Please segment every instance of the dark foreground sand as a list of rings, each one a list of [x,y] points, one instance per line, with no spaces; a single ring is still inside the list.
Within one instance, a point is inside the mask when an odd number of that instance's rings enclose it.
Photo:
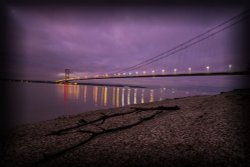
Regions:
[[[61,117],[56,119],[34,124],[27,125],[19,127],[15,130],[10,141],[1,166],[56,166],[60,167],[65,166],[124,166],[128,167],[135,166],[231,166],[250,166],[249,145],[249,126],[250,90],[237,90],[230,92],[212,96],[199,96],[168,100],[119,108],[102,110],[89,112],[73,116]],[[172,106],[174,108],[163,108]]]

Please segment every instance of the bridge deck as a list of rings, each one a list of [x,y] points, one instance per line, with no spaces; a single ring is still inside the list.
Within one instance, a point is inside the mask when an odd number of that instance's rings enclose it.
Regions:
[[[79,78],[74,78],[62,80],[58,80],[57,82],[72,81],[81,80],[85,80],[102,79],[110,79],[133,78],[144,78],[161,77],[175,77],[192,76],[212,76],[229,75],[249,75],[250,73],[247,71],[243,71],[241,72],[218,72],[194,73],[185,73],[167,74],[159,74],[141,75],[131,75],[122,76],[124,75],[118,76],[103,76],[97,77]]]

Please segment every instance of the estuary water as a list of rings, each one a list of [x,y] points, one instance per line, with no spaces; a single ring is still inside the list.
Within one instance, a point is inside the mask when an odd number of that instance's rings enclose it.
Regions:
[[[118,107],[149,102],[160,101],[169,98],[174,98],[198,95],[210,95],[217,94],[221,92],[228,91],[235,89],[248,87],[247,83],[249,79],[247,76],[212,76],[210,77],[184,77],[136,79],[118,79],[98,81],[87,81],[92,83],[111,84],[117,84],[124,85],[120,87],[114,86],[83,85],[71,84],[54,84],[34,83],[12,82],[0,83],[7,85],[8,93],[6,98],[8,103],[6,110],[12,115],[14,124],[18,125],[37,122],[52,119],[60,116],[76,114],[82,113],[88,111],[93,111],[99,109]],[[136,87],[125,86],[127,85],[132,85]]]

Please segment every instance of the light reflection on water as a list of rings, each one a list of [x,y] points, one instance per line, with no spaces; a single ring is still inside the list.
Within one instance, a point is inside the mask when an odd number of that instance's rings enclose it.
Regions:
[[[172,98],[190,95],[201,94],[213,94],[208,92],[201,92],[191,91],[193,92],[177,90],[173,88],[162,88],[152,89],[142,88],[120,87],[96,86],[82,85],[60,84],[56,84],[58,95],[64,97],[64,104],[76,102],[91,105],[95,108],[106,107],[120,107],[133,104],[145,103],[150,102],[159,101],[163,100],[167,98]]]
[[[58,84],[48,84],[26,83],[1,83],[1,85],[7,84],[8,92],[10,92],[9,97],[10,101],[9,105],[6,109],[16,117],[15,124],[31,123],[55,118],[61,116],[83,113],[83,112],[106,108],[120,107],[130,105],[164,100],[167,98],[173,98],[197,95],[205,95],[216,94],[222,91],[228,91],[237,88],[248,87],[240,84],[243,80],[248,82],[249,78],[235,77],[196,77],[188,78],[182,77],[184,78],[171,78],[166,80],[162,83],[155,79],[151,79],[152,85],[159,82],[159,86],[150,86],[144,85],[141,81],[136,85],[145,86],[148,88],[120,87],[103,86],[93,85],[80,85]],[[12,102],[16,102],[14,106]]]

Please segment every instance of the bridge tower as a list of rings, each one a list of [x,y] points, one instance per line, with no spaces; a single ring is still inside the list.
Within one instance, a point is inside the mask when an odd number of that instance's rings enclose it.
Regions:
[[[70,69],[65,69],[65,79],[69,79],[70,77]]]

